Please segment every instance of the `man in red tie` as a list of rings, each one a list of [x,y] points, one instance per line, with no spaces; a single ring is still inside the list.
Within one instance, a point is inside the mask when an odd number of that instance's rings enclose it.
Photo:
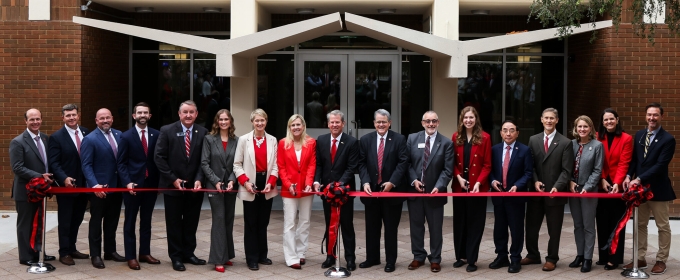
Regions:
[[[157,196],[157,192],[135,192],[134,188],[158,188],[159,173],[153,158],[156,142],[161,132],[148,126],[148,122],[151,117],[150,108],[148,104],[141,102],[134,107],[132,117],[135,121],[135,126],[122,134],[119,146],[118,169],[121,182],[131,191],[122,194],[125,207],[124,236],[125,255],[129,268],[138,271],[140,267],[137,257],[135,228],[138,212],[140,216],[139,243],[139,261],[151,264],[160,264],[159,260],[155,259],[150,253],[151,223],[152,215]]]
[[[547,108],[542,112],[541,121],[545,131],[530,137],[529,144],[534,160],[534,171],[533,176],[535,181],[533,186],[529,187],[529,191],[542,192],[568,192],[574,164],[574,153],[571,141],[555,130],[559,120],[558,111],[553,108]],[[527,256],[521,260],[521,265],[541,264],[541,259],[538,244],[539,233],[543,218],[545,216],[549,236],[548,251],[546,262],[543,267],[543,271],[553,271],[559,258],[559,246],[564,214],[564,206],[567,202],[568,198],[532,197],[528,200],[526,214],[526,242]]]
[[[529,147],[517,141],[519,134],[519,129],[513,120],[506,120],[502,125],[500,134],[504,142],[492,146],[492,170],[490,176],[492,191],[503,192],[526,192],[528,188],[532,187],[533,165],[533,158]],[[508,273],[518,273],[521,269],[521,253],[523,249],[524,233],[525,206],[527,199],[523,197],[492,197],[492,202],[494,206],[494,241],[497,257],[488,267],[492,269],[497,269],[509,266]],[[508,228],[509,228],[512,240],[509,252],[508,251]],[[510,256],[510,262],[508,258],[508,252]]]

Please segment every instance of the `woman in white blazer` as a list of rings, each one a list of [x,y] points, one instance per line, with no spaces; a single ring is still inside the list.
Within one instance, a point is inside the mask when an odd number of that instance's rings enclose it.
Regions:
[[[254,129],[239,138],[234,161],[233,171],[240,186],[238,196],[243,202],[244,218],[244,246],[248,268],[252,270],[259,270],[258,264],[271,265],[272,261],[267,258],[268,249],[267,240],[267,228],[269,223],[272,204],[271,198],[277,195],[276,183],[278,175],[277,158],[277,141],[275,137],[264,132],[269,118],[263,109],[257,109],[251,113],[250,119]]]

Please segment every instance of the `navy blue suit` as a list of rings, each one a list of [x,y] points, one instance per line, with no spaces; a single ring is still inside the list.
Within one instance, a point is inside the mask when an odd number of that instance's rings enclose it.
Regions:
[[[521,253],[523,249],[524,233],[525,204],[527,200],[526,197],[492,197],[492,201],[494,205],[494,214],[495,218],[494,227],[494,241],[497,253],[499,258],[507,258],[508,252],[508,226],[512,237],[510,251],[511,261],[518,264],[521,260]],[[515,186],[517,187],[517,192],[526,192],[532,183],[533,169],[533,157],[528,146],[515,141],[514,147],[511,152],[506,184],[501,187],[501,191],[506,191]],[[503,183],[503,155],[507,152],[504,149],[504,142],[492,146],[492,170],[489,177],[491,182],[496,181]],[[496,191],[492,186],[491,191]]]
[[[66,178],[70,177],[76,180],[73,185],[77,187],[85,187],[85,182],[82,170],[79,152],[68,131],[64,125],[63,127],[50,136],[48,147],[48,156],[49,168],[54,177],[58,187],[64,187]],[[60,258],[77,251],[75,244],[76,244],[79,227],[82,223],[87,204],[88,196],[85,194],[61,194],[57,195],[58,207],[58,222],[59,252]],[[82,140],[90,131],[83,127],[79,127],[80,133],[79,138]]]
[[[136,188],[158,188],[159,172],[154,160],[154,153],[157,140],[160,134],[158,130],[148,127],[145,128],[147,147],[146,154],[142,145],[141,137],[135,125],[121,135],[118,150],[118,157],[117,159],[119,176],[121,181],[121,186],[125,186],[130,182],[137,184]],[[140,215],[140,220],[139,255],[150,255],[151,219],[157,196],[157,192],[137,192],[136,195],[132,195],[128,192],[122,193],[125,206],[124,236],[125,258],[129,260],[137,259],[135,226],[138,212]]]
[[[106,185],[110,188],[120,187],[117,166],[117,160],[107,138],[100,129],[93,129],[95,130],[84,138],[81,145],[81,159],[83,172],[86,182],[88,188],[98,185]],[[98,198],[93,194],[89,194],[91,206],[90,210],[91,216],[89,227],[89,237],[90,255],[93,257],[101,257],[102,225],[103,220],[104,242],[104,253],[109,254],[116,252],[116,246],[115,235],[119,219],[122,202],[122,197],[121,193],[108,193],[105,198]],[[120,144],[120,138],[121,132],[114,129],[109,129],[117,143]]]
[[[669,176],[669,162],[673,159],[676,145],[676,139],[661,127],[654,138],[651,142],[648,148],[647,157],[644,156],[644,146],[646,138],[647,129],[640,130],[635,134],[634,141],[633,156],[629,166],[629,169],[627,174],[631,176],[631,180],[638,176],[643,184],[649,184],[654,195],[651,201],[671,201],[676,199]]]

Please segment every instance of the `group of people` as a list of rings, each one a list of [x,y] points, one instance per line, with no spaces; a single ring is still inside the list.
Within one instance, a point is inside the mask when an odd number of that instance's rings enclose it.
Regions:
[[[195,124],[198,111],[194,101],[184,101],[179,108],[179,121],[156,130],[147,126],[151,113],[148,104],[141,102],[133,108],[134,127],[123,133],[112,128],[113,118],[109,109],[99,109],[95,119],[97,126],[92,132],[78,125],[78,106],[69,103],[62,108],[64,126],[50,137],[40,131],[41,111],[32,108],[25,113],[27,129],[10,143],[10,156],[14,177],[13,195],[18,213],[17,232],[20,264],[31,265],[39,259],[31,231],[40,203],[27,201],[26,183],[36,177],[60,187],[103,188],[92,193],[58,194],[59,261],[66,265],[75,265],[74,259],[90,259],[95,268],[105,268],[101,253],[103,228],[104,259],[127,263],[130,269],[140,270],[140,263],[161,264],[150,252],[151,216],[158,193],[134,190],[156,188],[164,195],[168,253],[174,270],[185,271],[184,263],[203,266],[207,262],[194,254],[201,207],[206,187],[212,215],[209,263],[222,273],[235,257],[233,234],[236,197],[243,201],[244,250],[248,269],[258,270],[260,265],[269,265],[267,234],[273,197],[280,193],[283,199],[283,249],[286,266],[299,270],[306,262],[313,195],[332,183],[341,182],[356,191],[355,174],[359,174],[359,190],[367,194],[360,199],[365,206],[366,236],[366,259],[358,267],[366,268],[381,264],[380,239],[384,231],[385,272],[394,272],[397,259],[397,238],[403,202],[407,200],[413,258],[407,269],[416,270],[428,260],[432,273],[441,271],[445,196],[409,196],[381,197],[376,193],[445,193],[450,183],[453,193],[524,192],[621,193],[633,184],[649,185],[655,197],[640,206],[639,267],[646,267],[647,224],[652,213],[659,230],[659,250],[651,274],[664,274],[670,248],[669,204],[675,197],[668,175],[668,165],[675,151],[675,138],[662,128],[663,108],[657,102],[646,106],[647,127],[633,137],[624,133],[616,110],[604,109],[598,131],[590,117],[580,116],[573,122],[572,141],[555,130],[559,121],[557,109],[546,108],[540,116],[544,131],[531,137],[527,146],[517,141],[520,129],[513,120],[503,121],[500,132],[503,142],[492,146],[491,137],[483,131],[478,112],[472,106],[461,109],[457,130],[450,139],[438,132],[440,121],[435,111],[424,112],[421,123],[425,130],[405,136],[390,130],[391,114],[382,108],[374,112],[375,131],[357,139],[344,132],[345,115],[337,109],[326,114],[329,133],[314,139],[307,134],[305,119],[296,113],[289,118],[286,137],[280,140],[265,132],[269,116],[259,108],[251,113],[252,132],[236,137],[233,115],[226,108],[217,112],[210,130]],[[577,256],[568,267],[580,267],[582,273],[592,270],[596,234],[601,249],[625,211],[625,202],[615,199],[544,197],[493,197],[495,260],[488,265],[492,269],[507,267],[510,273],[518,273],[523,265],[542,264],[538,243],[540,228],[545,217],[550,238],[543,271],[553,271],[559,259],[560,238],[566,202],[572,213]],[[454,268],[466,266],[466,272],[476,271],[486,215],[487,198],[462,196],[453,197]],[[354,197],[340,207],[340,225],[348,270],[356,270],[356,241],[354,227]],[[88,199],[90,203],[89,255],[77,251],[75,244]],[[600,249],[597,264],[610,271],[623,263],[623,235],[614,256]],[[115,237],[122,202],[125,206],[124,237],[125,257],[117,254]],[[335,266],[332,243],[322,268]],[[323,201],[327,237],[331,206]],[[429,254],[424,245],[426,221],[430,238]],[[140,213],[139,250],[135,226]],[[107,188],[127,188],[126,192],[106,192]],[[526,233],[527,256],[521,258]]]

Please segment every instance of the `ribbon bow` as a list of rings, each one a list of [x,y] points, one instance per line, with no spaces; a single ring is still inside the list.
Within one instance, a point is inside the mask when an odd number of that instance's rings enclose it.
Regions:
[[[43,177],[38,177],[30,180],[26,185],[28,201],[34,203],[41,202],[48,194],[51,188],[49,184],[45,181]],[[41,244],[43,229],[43,220],[42,216],[44,212],[43,203],[40,203],[38,209],[35,214],[33,218],[31,234],[30,239],[30,245],[32,249],[36,252],[41,251]]]
[[[626,204],[626,211],[617,224],[617,226],[611,234],[606,245],[601,250],[608,250],[610,255],[614,255],[616,253],[618,245],[620,231],[625,227],[634,208],[639,206],[643,203],[653,198],[653,194],[649,185],[643,186],[639,184],[632,185],[623,193],[622,198]]]
[[[332,250],[336,243],[339,232],[340,207],[347,202],[349,198],[350,185],[345,185],[341,182],[334,182],[327,185],[323,190],[322,199],[326,201],[331,207],[331,215],[328,232],[329,234],[327,246],[327,250],[335,257],[337,257],[334,250]]]

